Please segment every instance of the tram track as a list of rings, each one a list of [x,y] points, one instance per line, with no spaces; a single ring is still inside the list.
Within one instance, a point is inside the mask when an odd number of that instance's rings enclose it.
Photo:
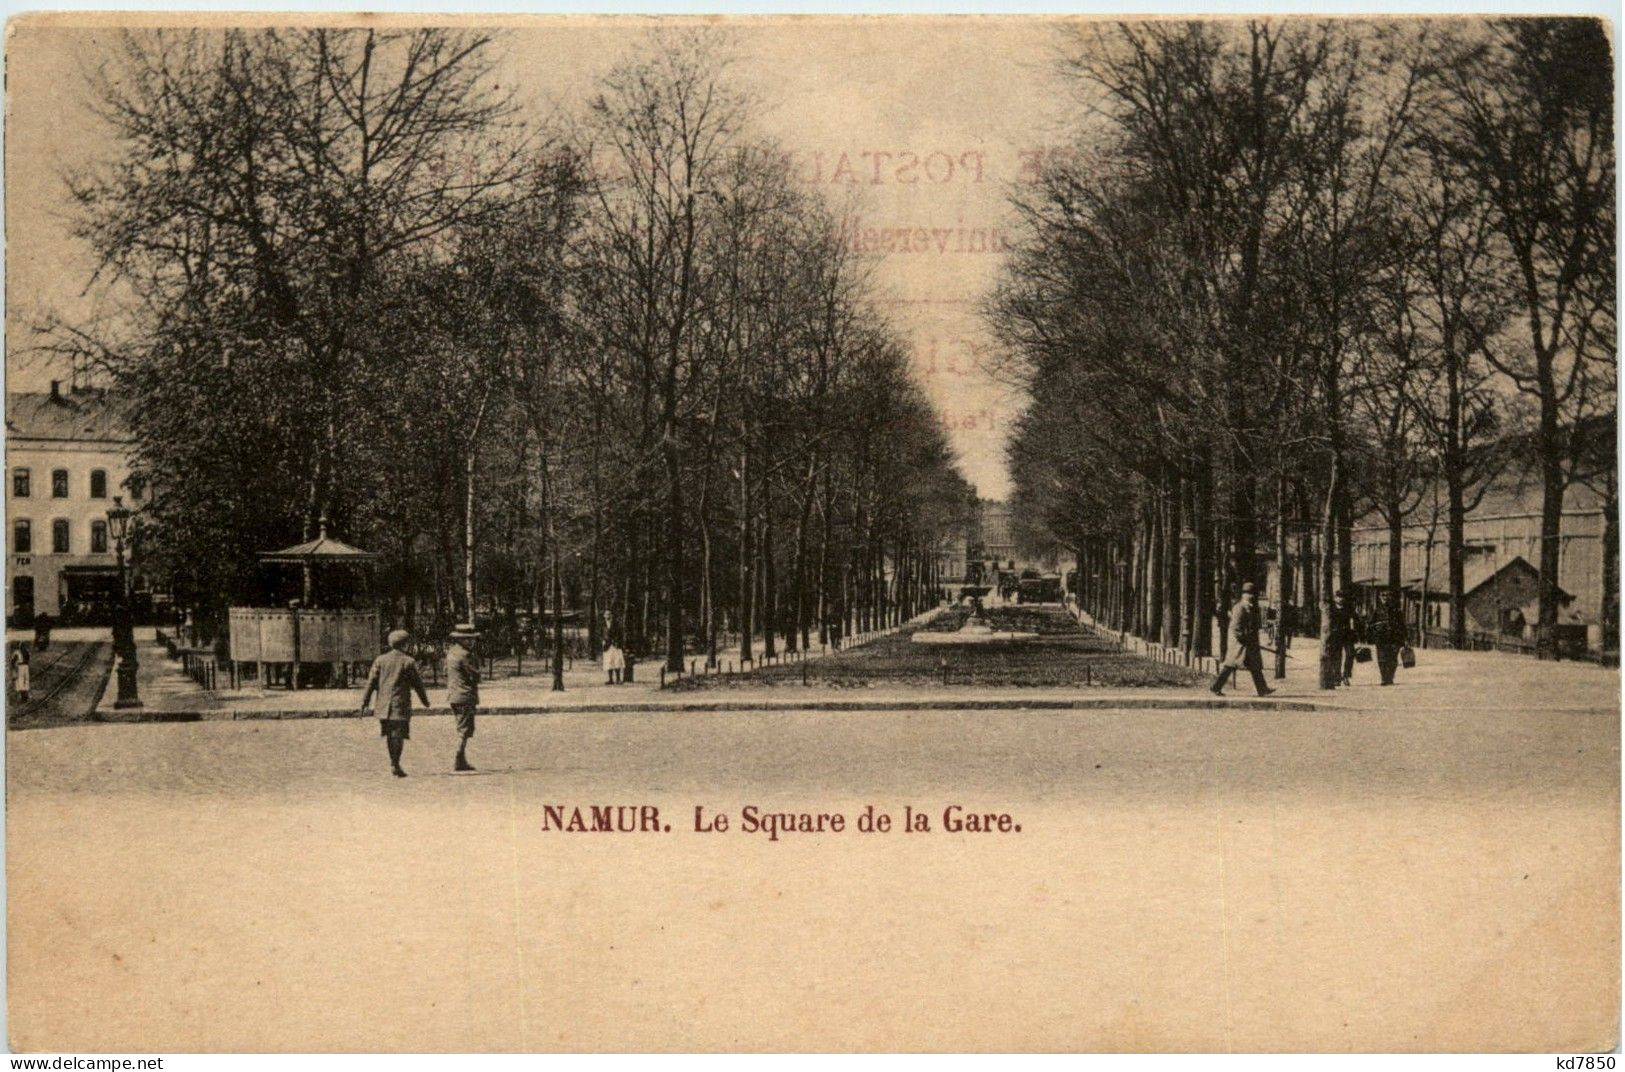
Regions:
[[[82,682],[86,671],[99,655],[105,654],[107,646],[104,641],[63,642],[60,652],[42,665],[38,660],[31,662],[30,669],[31,684],[36,685],[26,703],[11,701],[8,705],[8,724],[13,725],[30,721],[38,716],[53,713],[58,699],[66,690]],[[88,713],[96,697],[89,697],[82,710],[55,714],[68,720],[82,719]]]

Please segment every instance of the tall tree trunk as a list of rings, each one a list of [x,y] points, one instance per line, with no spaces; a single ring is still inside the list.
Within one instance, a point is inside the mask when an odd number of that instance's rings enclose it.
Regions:
[[[463,535],[463,600],[465,611],[464,617],[471,625],[476,619],[476,564],[475,557],[476,535],[476,453],[470,448],[465,460],[464,530]],[[307,590],[308,586],[308,572],[307,568]]]
[[[780,624],[778,619],[776,553],[774,542],[774,518],[771,475],[764,475],[761,490],[762,514],[762,554],[763,568],[762,625],[764,658],[774,658],[778,653],[777,630]],[[770,457],[764,456],[763,472],[770,472]]]
[[[741,453],[740,472],[740,514],[739,595],[740,658],[741,664],[753,661],[752,635],[755,625],[753,620],[754,592],[755,587],[753,569],[755,550],[753,544],[753,509],[751,488],[750,451],[746,449]]]
[[[1403,526],[1402,503],[1391,498],[1383,511],[1388,530],[1387,565],[1387,596],[1394,608],[1402,608]]]
[[[544,454],[541,460],[542,492],[542,507],[545,512],[546,521],[544,526],[551,563],[551,597],[553,615],[552,691],[564,692],[564,651],[562,582],[559,545],[554,524],[554,508],[549,467]]]
[[[601,626],[599,593],[601,573],[602,543],[602,505],[600,467],[601,415],[595,405],[591,487],[592,505],[592,542],[589,566],[589,595],[588,656],[594,660],[599,659],[605,639]]]
[[[1237,439],[1230,456],[1230,482],[1229,555],[1225,563],[1224,576],[1220,589],[1226,596],[1238,592],[1241,583],[1258,580],[1254,575],[1256,545],[1257,541],[1253,481],[1246,446],[1248,432],[1245,401],[1239,397],[1239,380],[1230,396],[1235,405],[1232,417]]]
[[[1300,529],[1295,574],[1299,590],[1299,602],[1303,612],[1299,615],[1300,629],[1307,629],[1311,623],[1318,623],[1320,607],[1318,576],[1318,559],[1316,553],[1316,529],[1311,519],[1304,516],[1307,510],[1307,504],[1300,503],[1299,514]]]
[[[1542,503],[1539,559],[1539,591],[1536,648],[1539,658],[1551,658],[1557,654],[1556,635],[1561,539],[1561,518],[1565,487],[1564,452],[1554,388],[1547,391],[1547,381],[1551,379],[1550,357],[1541,362],[1542,395],[1538,441],[1542,479]]]
[[[1179,646],[1182,640],[1179,616],[1182,590],[1179,531],[1181,521],[1179,509],[1180,482],[1177,477],[1165,482],[1162,506],[1162,546],[1161,561],[1162,573],[1161,590],[1163,603],[1161,611],[1162,643],[1170,647]]]
[[[1195,485],[1193,480],[1181,479],[1180,586],[1181,618],[1181,643],[1186,655],[1196,655],[1195,640],[1198,630],[1196,587],[1196,553],[1197,540],[1194,533],[1195,519]]]
[[[1426,538],[1418,617],[1418,644],[1424,648],[1429,646],[1429,631],[1432,602],[1432,586],[1436,539],[1440,515],[1437,478],[1432,481],[1431,507]]]
[[[1619,644],[1620,593],[1619,546],[1620,541],[1617,469],[1609,465],[1603,477],[1604,526],[1602,552],[1602,592],[1600,620],[1600,656],[1617,659]]]
[[[469,433],[465,455],[464,544],[464,594],[467,623],[474,624],[476,620],[476,565],[475,558],[476,536],[476,473],[479,436],[492,388],[487,385]]]
[[[1162,634],[1162,611],[1165,600],[1163,586],[1165,572],[1162,558],[1164,543],[1162,531],[1163,517],[1162,495],[1156,494],[1148,502],[1146,508],[1146,522],[1148,533],[1146,557],[1147,563],[1144,590],[1144,611],[1145,619],[1143,636],[1150,640],[1160,642]]]
[[[1193,647],[1194,655],[1205,656],[1212,654],[1212,639],[1216,608],[1214,596],[1214,573],[1215,543],[1212,522],[1212,465],[1210,452],[1204,447],[1199,452],[1196,474],[1194,530],[1196,537],[1194,596],[1192,623],[1195,631]]]
[[[1338,533],[1338,487],[1342,479],[1340,455],[1334,445],[1323,519],[1320,553],[1320,589],[1322,593],[1330,593],[1336,590],[1337,547]],[[1341,682],[1340,654],[1327,642],[1331,632],[1330,620],[1331,600],[1323,599],[1321,603],[1320,624],[1320,689],[1335,689]]]
[[[1467,628],[1465,604],[1465,526],[1466,512],[1464,502],[1465,493],[1461,472],[1447,470],[1447,558],[1450,647],[1462,650],[1467,647]]]
[[[627,519],[628,543],[622,590],[622,616],[621,620],[622,646],[626,664],[623,673],[623,681],[635,682],[635,667],[642,639],[640,628],[641,617],[638,606],[637,577],[644,572],[641,535],[643,530],[639,519],[635,515]]]
[[[1447,492],[1447,561],[1450,647],[1457,649],[1467,648],[1464,586],[1466,477],[1462,425],[1463,395],[1461,387],[1461,360],[1456,352],[1451,324],[1447,320],[1445,338],[1446,406],[1442,462]]]
[[[1339,481],[1337,488],[1338,530],[1338,586],[1343,589],[1353,591],[1353,564],[1352,560],[1353,544],[1352,533],[1353,529],[1352,506],[1348,480]]]
[[[807,582],[808,530],[815,487],[815,460],[810,462],[808,475],[803,487],[802,501],[796,528],[793,582],[793,606],[794,616],[787,634],[787,651],[796,651],[807,647],[808,634],[807,619]]]
[[[1293,622],[1293,591],[1291,566],[1288,548],[1288,487],[1283,463],[1276,479],[1277,511],[1275,539],[1276,551],[1277,595],[1274,676],[1277,680],[1286,678],[1288,653]]]
[[[807,612],[807,582],[808,526],[812,496],[812,490],[809,486],[797,525],[793,589],[794,618],[787,636],[787,647],[789,651],[803,650],[807,647],[808,635]]]
[[[828,595],[828,583],[830,536],[832,505],[830,499],[830,466],[825,466],[822,482],[823,489],[821,506],[820,535],[816,597],[820,645],[826,645],[829,641],[830,609]]]
[[[701,541],[701,575],[698,595],[700,603],[698,616],[696,623],[701,632],[702,643],[709,649],[712,632],[710,626],[713,609],[712,586],[712,544],[709,523],[705,516],[703,493],[699,509],[700,518],[699,525]]]
[[[683,489],[681,475],[681,460],[675,429],[675,412],[673,412],[663,448],[668,484],[668,511],[664,560],[667,597],[666,618],[666,670],[679,673],[683,668],[684,640],[684,613],[687,572],[684,566],[683,530],[685,525]],[[669,405],[675,408],[674,395]]]

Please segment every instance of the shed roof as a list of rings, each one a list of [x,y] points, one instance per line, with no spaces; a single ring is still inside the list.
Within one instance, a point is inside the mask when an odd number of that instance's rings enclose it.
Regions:
[[[1500,562],[1489,556],[1476,555],[1468,558],[1464,565],[1463,596],[1470,596],[1479,589],[1507,572],[1526,572],[1529,576],[1538,578],[1538,570],[1520,555]],[[1444,595],[1448,590],[1448,579],[1443,568],[1434,572],[1430,580],[1429,596]],[[1353,583],[1357,586],[1374,588],[1386,586],[1386,575],[1357,577]],[[1402,588],[1407,591],[1420,591],[1423,579],[1419,575],[1402,580]],[[1573,599],[1572,594],[1558,587],[1559,596],[1565,602]]]

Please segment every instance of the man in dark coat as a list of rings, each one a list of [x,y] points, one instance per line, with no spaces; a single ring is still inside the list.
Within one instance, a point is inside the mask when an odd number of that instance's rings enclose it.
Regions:
[[[1241,595],[1231,610],[1229,625],[1230,652],[1211,688],[1213,694],[1222,695],[1224,686],[1237,671],[1244,668],[1250,673],[1259,696],[1268,696],[1275,691],[1267,686],[1263,674],[1262,654],[1259,636],[1261,617],[1257,603],[1256,586],[1251,582],[1243,583]]]
[[[425,709],[429,703],[416,661],[405,652],[411,634],[398,628],[388,635],[389,650],[377,657],[372,665],[360,705],[364,712],[377,696],[381,735],[385,738],[393,774],[397,777],[407,776],[400,764],[404,743],[409,737],[409,726],[412,709],[412,693],[416,693]]]
[[[1334,596],[1329,609],[1330,626],[1326,642],[1337,655],[1341,662],[1341,683],[1347,685],[1352,683],[1352,672],[1355,662],[1355,650],[1360,631],[1359,622],[1349,601],[1347,591],[1339,590]]]
[[[1399,651],[1408,641],[1408,633],[1404,620],[1390,596],[1384,594],[1370,628],[1370,639],[1376,650],[1376,657],[1382,686],[1392,685],[1399,660]]]

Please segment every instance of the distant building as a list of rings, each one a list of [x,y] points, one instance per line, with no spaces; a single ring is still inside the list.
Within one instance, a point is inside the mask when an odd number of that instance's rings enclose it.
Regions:
[[[1524,450],[1491,484],[1478,504],[1466,517],[1464,529],[1464,607],[1469,641],[1473,646],[1533,650],[1537,619],[1542,487],[1534,454]],[[1560,534],[1558,642],[1571,650],[1600,650],[1604,578],[1605,500],[1587,484],[1573,483],[1565,492]],[[1435,518],[1430,498],[1414,511],[1402,531],[1401,578],[1408,622],[1442,644],[1449,633],[1448,537],[1442,504]],[[1353,530],[1353,579],[1359,594],[1367,600],[1388,584],[1388,528],[1375,517],[1366,517]],[[1607,451],[1607,465],[1612,466],[1613,424],[1594,429]]]
[[[976,532],[970,534],[968,556],[970,563],[982,563],[984,580],[994,572],[1034,570],[1047,574],[1059,571],[1062,547],[1033,526],[1023,526],[1012,505],[1006,502],[982,499],[978,503]]]
[[[42,611],[59,620],[103,620],[117,599],[117,566],[106,514],[117,494],[130,509],[139,509],[148,490],[132,479],[130,459],[134,442],[125,420],[108,393],[98,389],[63,391],[60,381],[53,381],[50,392],[8,392],[6,405],[7,531],[8,621],[25,623]],[[135,590],[146,589],[141,576],[132,574]]]
[[[1018,553],[1012,507],[1006,502],[990,500],[979,500],[981,557],[996,562],[1001,569],[1018,559]]]
[[[960,527],[956,527],[941,539],[938,550],[938,559],[944,581],[960,582],[966,579],[969,559],[970,535]]]

